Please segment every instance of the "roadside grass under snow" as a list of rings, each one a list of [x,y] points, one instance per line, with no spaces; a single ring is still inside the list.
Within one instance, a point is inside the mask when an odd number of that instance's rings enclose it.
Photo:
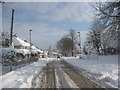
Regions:
[[[2,87],[1,85],[0,89],[3,88],[31,88],[32,87],[32,83],[31,83],[34,77],[35,78],[40,72],[41,68],[45,65],[47,65],[45,64],[52,60],[54,60],[54,58],[45,58],[38,60],[38,61],[26,66],[20,68],[14,71],[12,71],[4,75],[0,76],[0,82],[2,82]]]
[[[118,64],[118,55],[113,55],[109,56],[98,56],[98,58],[94,59],[96,58],[92,59],[90,58],[80,59],[72,57],[63,57],[63,59],[74,66],[80,68],[78,69],[83,69],[84,72],[82,73],[86,74],[87,77],[91,78],[97,82],[104,87],[109,88],[118,88],[118,67],[119,67]]]

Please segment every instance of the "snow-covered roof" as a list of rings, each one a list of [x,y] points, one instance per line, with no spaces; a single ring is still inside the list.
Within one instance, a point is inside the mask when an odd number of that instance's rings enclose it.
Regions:
[[[30,46],[30,44],[21,39],[17,36],[13,36],[13,45],[16,46]]]
[[[25,46],[30,47],[30,43],[26,42],[18,37],[19,36],[13,36],[13,45],[16,46]],[[32,50],[36,50],[38,52],[43,53],[43,51],[39,49],[32,45],[31,48]]]
[[[52,54],[57,55],[59,54],[56,52],[52,52]]]
[[[43,53],[43,51],[39,49],[34,46],[30,47],[34,50],[39,51],[37,52]]]

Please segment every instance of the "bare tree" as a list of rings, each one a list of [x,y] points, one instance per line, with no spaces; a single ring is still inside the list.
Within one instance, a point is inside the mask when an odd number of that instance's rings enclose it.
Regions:
[[[95,10],[97,10],[97,14],[96,12],[95,17],[96,19],[92,25],[91,32],[93,32],[89,35],[91,35],[90,38],[93,39],[92,42],[95,49],[96,47],[97,52],[101,53],[99,52],[102,52],[99,50],[103,50],[101,51],[105,53],[103,54],[112,53],[110,54],[116,53],[117,49],[119,52],[119,47],[120,45],[118,44],[120,40],[119,41],[120,36],[119,38],[120,34],[120,1],[116,2],[102,2],[96,3],[95,7],[94,5]],[[99,33],[97,36],[96,33]],[[100,23],[96,23],[96,21],[98,22]],[[95,37],[96,36],[98,37]]]
[[[73,57],[76,50],[77,37],[76,32],[76,31],[72,29],[71,28],[68,34],[68,37],[71,38],[72,42],[72,55]]]
[[[73,43],[71,38],[69,38],[66,36],[65,36],[58,41],[56,46],[58,50],[60,50],[61,53],[66,56],[71,56],[72,48],[72,43]]]
[[[77,38],[76,31],[72,29],[70,29],[67,35],[63,36],[57,43],[56,46],[59,51],[63,54],[67,56],[74,56],[75,54],[76,52],[77,54],[77,47],[76,49],[77,42]]]
[[[98,54],[104,54],[103,46],[102,43],[102,39],[101,41],[102,37],[102,34],[104,30],[105,26],[102,22],[101,24],[101,20],[100,22],[99,19],[95,19],[90,29],[88,36],[88,42],[92,44],[89,45],[92,45],[95,50],[96,50]]]
[[[112,18],[110,17],[115,18],[120,18],[120,14],[119,16],[120,10],[119,12],[120,6],[120,1],[116,2],[97,2],[95,6],[93,6],[98,12],[99,10],[99,14],[104,15],[103,17],[105,17]]]

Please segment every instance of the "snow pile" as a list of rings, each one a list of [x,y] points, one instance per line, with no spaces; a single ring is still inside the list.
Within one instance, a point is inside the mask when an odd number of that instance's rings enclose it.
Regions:
[[[56,58],[51,58],[45,57],[47,58],[42,58],[39,60],[45,60],[49,61],[56,60]]]
[[[0,82],[2,82],[2,87],[0,87],[1,88],[30,88],[32,85],[32,83],[31,83],[33,79],[34,78],[39,74],[42,67],[51,60],[54,60],[52,59],[45,59],[45,57],[43,61],[43,59],[38,60],[38,61],[24,67],[18,69],[14,71],[10,71],[12,72],[6,74],[2,76],[0,76]]]
[[[91,60],[87,59],[79,59],[71,57],[68,58],[64,57],[64,58],[66,61],[74,66],[78,67],[79,69],[83,69],[83,70],[86,75],[87,76],[95,80],[101,85],[107,88],[117,88],[118,86],[118,75],[119,75],[118,72],[118,67],[119,67],[118,64],[118,55],[113,55],[109,56],[99,56],[98,59],[94,60],[96,59],[93,60],[89,59]]]

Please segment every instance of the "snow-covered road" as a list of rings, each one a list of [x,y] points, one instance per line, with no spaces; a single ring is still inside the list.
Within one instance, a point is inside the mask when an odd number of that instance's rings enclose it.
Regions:
[[[46,58],[38,60],[38,61],[24,67],[18,69],[14,71],[8,73],[4,75],[0,76],[0,82],[2,82],[0,89],[3,88],[25,88],[47,87],[50,85],[45,85],[49,83],[52,87],[70,88],[70,87],[74,88],[81,87],[88,87],[90,86],[82,83],[86,83],[84,82],[81,81],[86,81],[90,83],[91,83],[89,79],[87,80],[86,79],[83,75],[84,75],[95,81],[97,80],[100,85],[108,88],[112,88],[110,87],[116,88],[118,85],[118,75],[120,75],[118,71],[118,57],[115,55],[111,56],[100,56],[99,55],[98,60],[81,59],[70,57],[65,57],[64,60],[66,61],[61,60],[57,60],[54,58]],[[80,73],[78,72],[82,72],[82,75]],[[84,78],[85,80],[82,79]],[[12,81],[12,85],[11,83]],[[74,66],[76,67],[73,67]],[[80,84],[81,83],[83,84]]]
[[[48,64],[44,67],[43,68],[41,74],[38,78],[35,79],[38,79],[33,81],[37,81],[36,83],[34,82],[33,88],[74,88],[72,89],[77,88],[101,88],[101,86],[100,86],[94,82],[87,78],[81,74],[80,73],[78,70],[63,60],[54,60],[54,61],[47,63]]]
[[[118,64],[118,55],[107,55],[109,56],[105,55],[107,56],[98,56],[98,58],[87,58],[81,59],[73,57],[63,57],[65,61],[66,61],[72,65],[78,68],[78,69],[83,71],[84,75],[85,75],[90,78],[96,81],[101,85],[107,88],[117,88],[119,84],[118,83],[118,78],[119,76],[117,75],[120,75],[120,72],[118,72],[118,68],[120,67]]]
[[[0,89],[3,88],[31,88],[32,84],[31,83],[33,79],[34,78],[39,74],[42,67],[52,60],[54,60],[54,58],[49,59],[51,58],[44,58],[46,59],[41,59],[36,62],[32,63],[31,64],[20,68],[14,71],[12,71],[4,75],[0,76],[0,82],[2,82],[1,85]]]

